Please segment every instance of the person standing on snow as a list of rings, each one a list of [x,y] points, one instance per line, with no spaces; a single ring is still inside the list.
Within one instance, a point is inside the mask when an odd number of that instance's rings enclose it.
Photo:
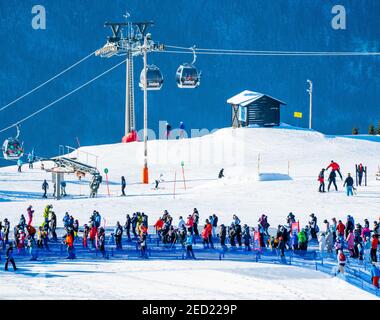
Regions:
[[[22,169],[23,162],[20,157],[17,161],[18,172],[20,173],[22,172],[21,168]]]
[[[125,191],[126,185],[126,181],[124,176],[122,176],[121,179],[121,186],[122,196],[126,196]]]
[[[123,231],[119,221],[117,221],[115,230],[114,231],[116,245],[116,249],[118,250],[122,250],[122,237]]]
[[[378,236],[377,234],[373,234],[372,236],[371,247],[370,253],[371,261],[376,263],[377,261],[377,252],[379,240],[378,241]]]
[[[170,136],[171,129],[173,128],[171,126],[167,121],[166,126],[166,140],[168,140]]]
[[[325,180],[324,176],[325,170],[324,167],[320,172],[318,178],[318,180],[320,184],[319,188],[319,192],[320,192],[324,193],[325,191]]]
[[[127,214],[126,217],[126,221],[124,227],[124,228],[126,231],[128,241],[131,241],[130,233],[131,227],[131,218],[129,214]]]
[[[33,169],[33,165],[34,157],[32,153],[29,153],[27,158],[29,166],[29,169]]]
[[[331,184],[333,184],[335,188],[336,191],[338,191],[338,189],[336,183],[336,175],[335,170],[332,170],[329,175],[328,179],[329,181],[328,188],[327,188],[329,193]]]
[[[44,190],[44,193],[42,197],[45,198],[47,198],[47,191],[49,188],[49,186],[46,180],[47,179],[45,179],[42,185],[42,189]]]
[[[5,271],[8,271],[8,267],[9,261],[12,265],[15,272],[17,269],[13,255],[13,245],[14,244],[10,243],[8,248],[6,252],[6,258],[5,267]]]
[[[322,232],[321,235],[320,234],[318,241],[319,239],[319,248],[322,259],[324,258],[325,249],[326,245],[326,237],[324,232]]]
[[[224,224],[221,224],[220,226],[220,230],[218,236],[220,238],[220,242],[221,246],[223,249],[224,250],[226,249],[225,240],[226,242],[227,229]]]
[[[364,166],[363,167],[362,163],[360,163],[357,169],[358,177],[358,181],[360,187],[362,183],[362,181],[363,175],[365,171]]]
[[[337,163],[332,160],[331,161],[331,162],[329,166],[328,165],[326,169],[327,171],[330,167],[332,170],[333,171],[337,171],[342,181],[343,179],[342,175],[340,171],[340,167],[338,163]]]
[[[348,173],[348,175],[344,182],[343,187],[346,187],[346,192],[347,196],[353,196],[354,182],[353,178],[352,178],[350,173]]]
[[[193,240],[194,242],[193,236],[190,231],[189,233],[188,231],[186,239],[186,259],[193,258],[191,259],[196,259],[192,248]]]

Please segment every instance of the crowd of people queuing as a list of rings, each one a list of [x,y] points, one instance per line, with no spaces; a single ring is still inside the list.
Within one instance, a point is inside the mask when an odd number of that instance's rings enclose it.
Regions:
[[[306,253],[310,244],[318,246],[321,257],[335,257],[337,261],[338,271],[343,274],[348,257],[362,261],[366,259],[372,262],[372,276],[374,285],[379,287],[380,270],[377,264],[380,229],[380,218],[371,225],[368,219],[364,219],[363,223],[355,222],[354,217],[348,214],[345,221],[334,218],[319,223],[316,215],[312,212],[308,223],[302,228],[292,212],[287,215],[285,223],[272,230],[265,214],[261,215],[256,226],[252,227],[242,223],[237,215],[233,215],[231,223],[227,224],[219,224],[219,219],[216,214],[212,214],[201,223],[199,211],[195,208],[185,219],[180,215],[177,223],[166,209],[153,225],[156,234],[160,242],[168,246],[181,245],[186,252],[186,259],[196,259],[192,246],[198,241],[202,243],[204,249],[214,250],[217,244],[225,251],[240,248],[248,251],[257,250],[278,250],[281,257],[285,257],[285,251],[290,250],[297,254],[302,255]],[[86,249],[97,249],[107,260],[105,222],[98,211],[94,210],[87,223],[80,227],[79,221],[66,211],[62,220],[64,231],[62,239],[57,236],[57,217],[51,204],[44,207],[42,223],[37,227],[33,226],[34,211],[31,205],[26,209],[26,215],[22,214],[18,223],[13,227],[13,241],[10,240],[11,225],[7,218],[0,222],[0,248],[6,252],[5,271],[10,263],[16,271],[13,249],[20,253],[29,253],[31,260],[37,260],[39,250],[50,251],[49,242],[61,242],[67,246],[67,259],[76,259],[75,246],[80,246]],[[109,236],[116,246],[116,250],[123,250],[123,236],[128,242],[137,241],[142,258],[147,258],[148,216],[143,211],[126,215],[124,226],[118,221]]]

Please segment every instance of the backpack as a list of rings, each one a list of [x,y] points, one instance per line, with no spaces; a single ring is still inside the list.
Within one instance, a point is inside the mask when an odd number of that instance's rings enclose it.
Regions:
[[[319,231],[319,228],[317,224],[315,228],[316,233],[320,232]]]

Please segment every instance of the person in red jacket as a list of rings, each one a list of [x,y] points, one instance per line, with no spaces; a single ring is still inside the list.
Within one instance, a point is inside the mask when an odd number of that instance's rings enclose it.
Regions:
[[[340,219],[337,226],[337,230],[338,236],[341,240],[342,242],[344,238],[344,236],[345,226]]]
[[[337,171],[341,179],[342,181],[343,179],[342,175],[340,171],[340,167],[338,163],[337,163],[332,160],[331,161],[330,165],[325,169],[328,170],[330,168],[335,171]]]
[[[191,233],[193,233],[193,231],[194,219],[192,215],[189,215],[186,222],[186,226]]]
[[[207,227],[207,223],[206,225],[205,223],[204,228],[201,234],[203,242],[203,246],[208,249],[209,247],[209,229]]]
[[[373,234],[372,236],[371,249],[370,253],[371,259],[371,261],[376,263],[377,261],[377,252],[379,240],[378,241],[378,236],[377,234]]]
[[[164,222],[162,218],[159,218],[155,224],[154,223],[155,230],[156,228],[156,233],[157,233],[163,228],[164,224]]]

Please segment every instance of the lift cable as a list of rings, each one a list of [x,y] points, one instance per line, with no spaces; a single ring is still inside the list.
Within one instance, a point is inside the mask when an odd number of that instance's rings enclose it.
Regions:
[[[4,106],[0,108],[0,112],[6,109],[12,105],[36,91],[52,81],[56,79],[67,72],[86,60],[96,53],[95,52],[95,51],[85,57],[76,62],[72,65],[65,69],[46,81],[42,83],[33,89],[22,95],[16,99]]]
[[[5,128],[1,130],[0,129],[0,133],[1,133],[10,129],[24,122],[40,113],[56,104],[57,103],[71,95],[90,84],[108,73],[120,66],[124,64],[125,64],[125,60],[123,60],[109,69],[100,74],[68,93],[54,101],[34,112],[28,116]]]

